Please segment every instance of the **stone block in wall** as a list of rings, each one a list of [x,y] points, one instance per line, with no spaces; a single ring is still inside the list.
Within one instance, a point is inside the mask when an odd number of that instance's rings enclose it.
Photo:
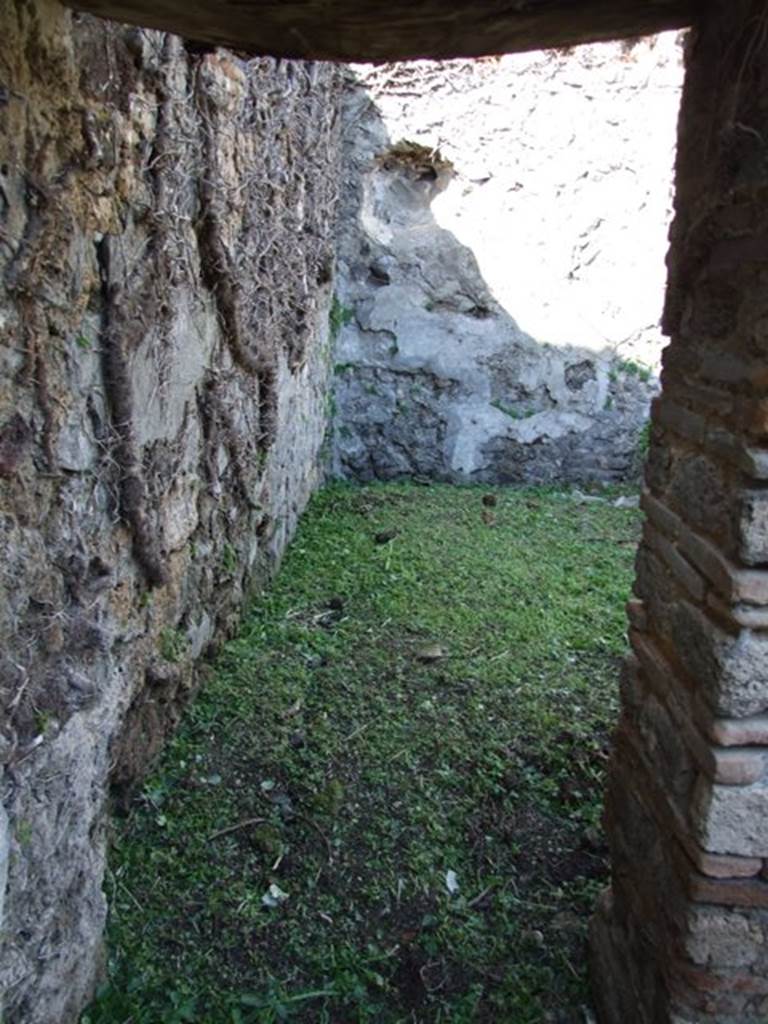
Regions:
[[[750,565],[768,563],[768,491],[742,491],[739,504],[737,521],[738,541],[738,554],[742,561]]]
[[[768,911],[768,883],[757,876],[742,877],[738,876],[724,877],[711,873],[707,875],[697,872],[692,872],[687,879],[688,892],[691,899],[695,902],[735,908],[742,908],[762,912]]]
[[[716,537],[719,544],[726,550],[732,549],[731,531],[731,516],[732,500],[729,487],[729,481],[720,464],[698,451],[685,450],[676,455],[673,460],[666,489],[662,497],[665,502],[682,516],[690,528],[705,535]]]
[[[715,782],[724,785],[741,786],[750,785],[758,782],[764,778],[768,764],[768,750],[757,749],[746,747],[733,747],[731,748],[714,748],[712,752],[714,762],[712,775]]]
[[[712,965],[700,967],[681,960],[671,962],[668,972],[670,995],[679,1012],[686,1014],[682,1019],[693,1024],[705,1020],[714,1020],[722,1024],[740,1024],[744,1022],[760,1022],[765,1018],[761,1015],[768,1007],[768,992],[762,979],[754,974],[744,971],[727,971],[723,969],[716,973]]]
[[[742,968],[751,966],[759,960],[765,944],[765,933],[763,927],[756,921],[742,914],[727,912],[717,907],[695,907],[688,918],[685,945],[686,952],[694,963],[705,966],[711,962],[721,966]]]
[[[763,746],[768,747],[768,715],[761,714],[735,719],[714,719],[710,724],[710,734],[714,742],[726,747],[739,746]]]
[[[669,607],[669,620],[660,626],[684,665],[687,673],[700,689],[715,715],[741,717],[758,714],[768,707],[768,635],[747,630],[729,633],[716,624],[714,620],[685,600],[679,600]]]
[[[700,779],[692,807],[692,819],[697,837],[705,849],[714,853],[750,857],[768,857],[768,780],[737,786],[716,784]]]
[[[686,835],[682,838],[686,854],[690,857],[692,864],[700,874],[711,879],[727,880],[740,879],[756,879],[761,872],[762,858],[747,857],[713,854],[702,849],[693,839]]]

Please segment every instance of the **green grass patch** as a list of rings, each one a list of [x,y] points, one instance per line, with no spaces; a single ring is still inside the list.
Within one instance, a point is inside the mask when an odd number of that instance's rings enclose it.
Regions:
[[[238,639],[230,644],[127,816],[115,823],[109,874],[109,981],[82,1024],[270,1024],[281,1021],[353,1024],[576,1021],[588,998],[584,969],[585,924],[608,867],[598,825],[608,734],[616,714],[617,665],[624,648],[624,611],[639,520],[638,512],[543,490],[495,490],[496,506],[484,505],[478,489],[389,484],[364,488],[332,486],[314,498],[273,586],[255,602]]]

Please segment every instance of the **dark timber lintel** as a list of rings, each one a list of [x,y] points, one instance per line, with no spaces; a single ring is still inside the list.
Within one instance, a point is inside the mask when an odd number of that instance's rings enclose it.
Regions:
[[[690,25],[707,4],[704,0],[531,0],[346,0],[65,0],[73,8],[121,22],[170,31],[196,41],[220,45],[257,55],[339,61],[385,61],[425,57],[438,58],[481,56],[644,35]]]

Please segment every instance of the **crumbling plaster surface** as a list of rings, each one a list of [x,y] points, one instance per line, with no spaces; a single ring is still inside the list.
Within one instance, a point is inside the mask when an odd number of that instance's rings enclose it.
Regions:
[[[202,54],[170,36],[73,15],[51,0],[4,3],[0,8],[0,726],[0,761],[3,765],[0,833],[0,996],[7,1024],[64,1024],[75,1019],[94,984],[103,936],[106,801],[110,785],[119,793],[140,774],[174,726],[194,684],[196,662],[232,630],[248,590],[266,578],[274,566],[319,475],[318,456],[325,434],[337,160],[337,70],[325,65],[242,59],[227,53]]]
[[[457,480],[516,482],[616,480],[638,471],[638,437],[646,419],[662,342],[659,325],[682,60],[676,33],[646,40],[442,65],[429,62],[358,68],[345,89],[345,180],[338,290],[343,321],[336,349],[336,473],[366,479],[414,474]]]

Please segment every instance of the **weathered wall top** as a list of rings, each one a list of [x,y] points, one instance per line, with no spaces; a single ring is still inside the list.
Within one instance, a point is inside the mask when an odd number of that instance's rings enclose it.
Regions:
[[[664,252],[669,218],[678,93],[682,78],[680,32],[644,39],[482,59],[355,66],[346,77],[343,136],[345,151],[336,293],[344,312],[335,350],[334,473],[362,480],[416,476],[468,482],[584,483],[623,479],[639,469],[639,452],[662,341],[658,323],[664,291]]]
[[[256,54],[329,60],[396,60],[428,56],[439,59],[460,56],[479,56],[577,44],[653,33],[690,25],[703,5],[695,0],[476,0],[471,5],[462,0],[393,0],[385,5],[376,0],[67,0],[72,8],[123,22],[172,31],[193,40],[227,46]]]

